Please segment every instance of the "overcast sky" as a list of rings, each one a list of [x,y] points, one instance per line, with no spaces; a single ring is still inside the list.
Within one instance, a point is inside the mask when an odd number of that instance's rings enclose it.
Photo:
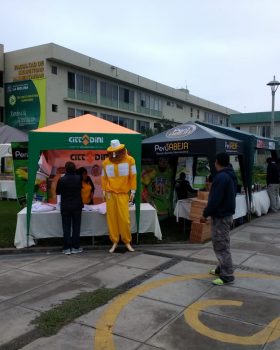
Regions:
[[[280,0],[143,0],[139,1],[127,0],[81,0],[77,1],[65,0],[49,0],[45,1],[31,0],[1,1],[0,43],[4,44],[5,52],[52,42],[140,75],[175,88],[187,87],[192,94],[241,112],[258,112],[271,110],[271,90],[266,84],[273,79],[274,74],[280,82]],[[275,109],[280,111],[280,89],[276,93]]]

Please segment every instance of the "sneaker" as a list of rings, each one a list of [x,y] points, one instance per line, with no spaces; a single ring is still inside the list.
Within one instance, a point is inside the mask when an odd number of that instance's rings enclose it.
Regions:
[[[71,253],[71,249],[65,249],[61,252],[66,255],[70,255]]]
[[[219,272],[218,274],[217,269],[213,269],[215,268],[209,270],[209,274],[216,276],[219,276]]]
[[[234,279],[232,280],[226,281],[220,278],[218,278],[212,281],[213,286],[214,285],[221,286],[228,284],[230,284],[234,283]]]
[[[83,251],[83,249],[81,248],[72,248],[72,252],[71,250],[72,254],[82,253]]]

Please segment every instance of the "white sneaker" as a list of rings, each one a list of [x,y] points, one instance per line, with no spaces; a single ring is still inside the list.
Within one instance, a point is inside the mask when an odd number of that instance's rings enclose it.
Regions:
[[[71,253],[71,249],[66,249],[61,252],[66,255],[70,255]]]
[[[77,248],[72,248],[71,253],[72,251],[72,254],[82,253],[84,251],[82,250],[84,249],[80,248],[75,249]]]

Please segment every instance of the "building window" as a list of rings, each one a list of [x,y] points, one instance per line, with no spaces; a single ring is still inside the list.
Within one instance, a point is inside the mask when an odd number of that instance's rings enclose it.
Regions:
[[[148,131],[150,127],[150,123],[148,122],[143,121],[139,120],[137,120],[137,131],[143,134],[144,134]]]
[[[57,75],[57,66],[51,66],[51,73]]]
[[[57,112],[58,110],[58,105],[54,104],[52,104],[52,112]]]
[[[97,94],[97,81],[94,79],[90,78],[86,76],[80,75],[76,75],[77,83],[77,92],[96,96]]]
[[[114,123],[117,124],[118,124],[119,119],[117,115],[115,115],[103,114],[102,112],[101,116],[103,119]]]
[[[149,109],[150,107],[150,96],[146,94],[142,93],[140,93],[139,96],[139,103],[140,107],[146,108]]]
[[[193,115],[193,108],[190,108],[190,116],[192,119]]]
[[[126,118],[119,116],[116,115],[104,114],[102,112],[101,116],[103,119],[114,123],[130,129],[133,130],[134,130],[134,120],[132,119]]]
[[[177,108],[183,110],[183,105],[177,103],[176,106]]]
[[[68,119],[76,118],[75,117],[75,108],[68,108]]]
[[[197,119],[199,119],[200,115],[200,110],[197,110]]]
[[[0,71],[0,87],[3,87],[3,71]]]
[[[256,134],[257,134],[257,126],[249,126],[249,133]]]
[[[100,94],[101,104],[114,107],[118,107],[118,86],[114,84],[108,83],[110,82],[101,81],[100,88]]]
[[[169,106],[173,107],[174,105],[174,103],[170,101],[168,101],[166,102],[167,106]]]
[[[97,116],[97,112],[95,112],[87,110],[78,109],[72,108],[68,108],[68,119],[71,119],[82,115],[89,114],[96,116]]]
[[[123,126],[124,127],[128,128],[132,130],[134,130],[134,120],[127,118],[126,118],[119,116],[119,125]]]
[[[140,113],[150,114],[152,115],[161,117],[162,115],[162,101],[159,97],[150,95],[142,92],[139,92],[137,98],[137,111]]]
[[[97,102],[97,80],[80,74],[76,74],[71,72],[68,72],[68,97],[84,101],[95,103]]]
[[[121,87],[119,87],[119,108],[129,110],[134,110],[134,91],[127,88]]]
[[[68,89],[76,90],[75,89],[75,74],[71,72],[68,72]]]
[[[263,137],[270,137],[271,135],[270,130],[270,126],[261,125],[263,126],[259,126],[259,135]]]
[[[120,87],[119,90],[119,101],[122,102],[130,104],[133,104],[134,102],[134,91],[130,90],[126,88]]]

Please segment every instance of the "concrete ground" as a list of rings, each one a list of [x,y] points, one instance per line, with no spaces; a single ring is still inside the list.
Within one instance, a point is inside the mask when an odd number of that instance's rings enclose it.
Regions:
[[[26,253],[0,253],[0,349],[48,350],[53,349],[138,350],[179,350],[183,349],[216,350],[258,349],[271,350],[280,350],[280,213],[266,215],[234,229],[231,236],[231,244],[236,276],[235,284],[219,287],[213,285],[207,271],[217,263],[210,243],[200,244],[141,245],[136,247],[136,253],[118,253],[110,254],[104,250],[88,250],[81,254],[66,256],[57,251],[49,252],[39,252],[32,248]],[[20,347],[16,346],[16,340],[23,338],[32,333],[34,326],[31,321],[42,312],[50,309],[64,300],[72,298],[82,292],[93,291],[101,287],[115,287],[127,285],[123,293],[104,306],[89,312],[63,328],[54,336],[37,339]]]

